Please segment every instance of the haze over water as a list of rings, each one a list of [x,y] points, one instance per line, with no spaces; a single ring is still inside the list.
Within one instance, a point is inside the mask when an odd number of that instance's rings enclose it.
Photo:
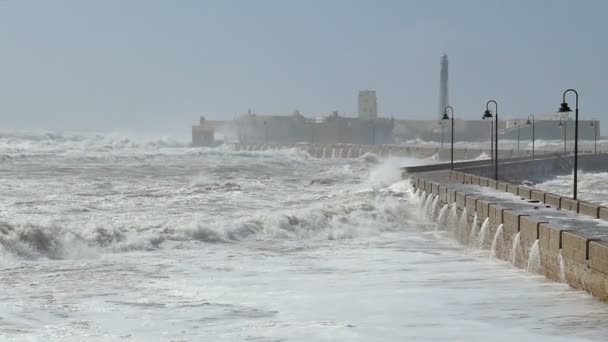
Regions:
[[[23,341],[399,341],[539,341],[607,340],[608,336],[608,310],[588,295],[490,258],[486,252],[466,249],[452,240],[451,232],[440,231],[418,214],[418,198],[401,178],[397,167],[421,162],[411,159],[321,160],[299,151],[235,152],[228,148],[198,149],[177,138],[152,138],[142,135],[20,132],[1,135],[0,181],[0,340]]]

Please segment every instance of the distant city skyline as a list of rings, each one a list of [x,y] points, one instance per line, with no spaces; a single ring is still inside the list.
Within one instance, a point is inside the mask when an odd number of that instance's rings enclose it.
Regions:
[[[497,99],[502,119],[554,112],[559,106],[563,89],[577,88],[581,95],[581,118],[608,121],[606,94],[608,47],[603,43],[608,27],[603,15],[608,12],[608,2],[600,0],[575,2],[564,0],[474,0],[452,1],[349,0],[288,2],[276,0],[192,1],[131,0],[30,2],[11,0],[0,1],[0,129],[141,130],[162,130],[187,133],[200,116],[228,120],[250,108],[259,114],[291,114],[295,108],[310,118],[336,110],[356,116],[359,90],[376,90],[379,114],[402,119],[435,119],[439,92],[437,61],[444,51],[450,56],[450,102],[457,118],[480,119],[486,99]],[[608,125],[601,125],[605,135]]]

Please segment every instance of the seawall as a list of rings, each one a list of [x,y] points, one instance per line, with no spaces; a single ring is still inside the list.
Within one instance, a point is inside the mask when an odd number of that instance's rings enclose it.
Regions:
[[[603,301],[608,301],[608,220],[608,208],[540,191],[532,188],[514,185],[458,171],[430,171],[418,173],[403,174],[421,194],[422,206],[425,215],[447,229],[452,229],[457,240],[466,245],[490,250],[497,258],[511,262],[515,266],[540,274],[555,281],[566,283],[575,288],[584,290]],[[455,209],[456,217],[447,222],[447,217],[439,215],[445,205]],[[436,198],[436,208],[428,208]],[[479,226],[472,225],[475,217]]]

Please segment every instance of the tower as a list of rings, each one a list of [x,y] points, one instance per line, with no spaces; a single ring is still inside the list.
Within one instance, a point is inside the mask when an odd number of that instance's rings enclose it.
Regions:
[[[377,100],[375,91],[368,90],[364,90],[359,92],[358,103],[358,117],[361,119],[377,119]]]
[[[448,57],[446,53],[444,53],[441,58],[440,81],[439,104],[439,118],[440,120],[444,112],[445,107],[449,105],[448,86]]]

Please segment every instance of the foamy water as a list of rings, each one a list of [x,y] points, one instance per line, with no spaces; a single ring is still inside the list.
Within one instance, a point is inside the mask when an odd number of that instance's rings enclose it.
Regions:
[[[608,172],[591,173],[581,172],[579,170],[578,181],[578,197],[579,199],[588,201],[605,206],[608,206]],[[564,176],[559,176],[534,186],[546,191],[562,195],[572,196],[573,186],[573,175],[568,175]]]
[[[406,159],[325,160],[312,158],[302,151],[233,152],[230,148],[189,148],[182,139],[117,135],[57,133],[14,133],[0,137],[0,307],[0,339],[21,341],[359,341],[538,341],[605,340],[608,336],[608,308],[585,294],[476,253],[454,242],[451,233],[428,219],[451,216],[447,207],[439,208],[433,197],[424,213],[420,213],[420,200],[405,181],[400,181],[399,166],[418,162]]]

